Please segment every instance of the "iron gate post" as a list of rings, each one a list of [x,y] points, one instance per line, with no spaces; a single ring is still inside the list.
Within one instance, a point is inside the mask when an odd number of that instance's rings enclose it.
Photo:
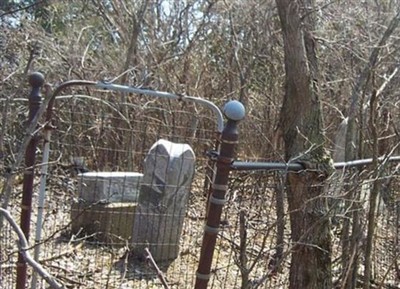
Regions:
[[[216,161],[216,174],[212,186],[208,202],[206,221],[204,229],[203,238],[199,262],[196,276],[195,289],[206,289],[210,277],[212,261],[221,218],[222,210],[225,201],[225,197],[228,187],[229,174],[231,170],[231,165],[234,161],[235,147],[238,142],[238,131],[237,126],[239,121],[243,119],[245,115],[245,110],[243,105],[237,101],[229,101],[224,108],[224,113],[227,119],[227,122],[221,134],[220,151]]]
[[[20,226],[27,240],[29,239],[30,223],[31,217],[32,197],[34,177],[34,166],[36,158],[36,151],[38,139],[37,134],[34,134],[31,139],[25,151],[25,166],[23,182],[23,190],[21,206],[21,211]],[[40,72],[36,72],[29,75],[29,83],[32,88],[29,98],[29,111],[28,120],[26,126],[29,128],[39,109],[41,104],[41,98],[40,89],[44,82],[44,77]],[[18,255],[16,289],[24,289],[25,287],[27,276],[27,265],[23,256],[20,252]]]

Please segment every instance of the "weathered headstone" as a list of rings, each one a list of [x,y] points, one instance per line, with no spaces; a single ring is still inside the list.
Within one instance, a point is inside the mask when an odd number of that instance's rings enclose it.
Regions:
[[[195,156],[193,151],[189,145],[173,143],[166,140],[161,139],[152,146],[145,160],[143,177],[138,202],[135,213],[132,238],[133,252],[135,256],[141,256],[145,247],[148,247],[153,257],[156,261],[163,261],[175,259],[178,255],[179,251],[179,243],[186,211],[190,187],[193,179],[195,167]]]

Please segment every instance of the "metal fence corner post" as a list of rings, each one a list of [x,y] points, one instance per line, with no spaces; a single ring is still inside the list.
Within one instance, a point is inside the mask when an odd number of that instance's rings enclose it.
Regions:
[[[36,158],[36,151],[38,139],[38,135],[32,135],[31,139],[25,151],[25,168],[23,182],[23,187],[21,207],[21,211],[20,226],[27,240],[29,237],[30,223],[31,217],[32,197],[34,177],[34,166]],[[38,72],[31,73],[28,79],[29,83],[32,88],[29,97],[29,111],[27,125],[27,133],[34,133],[30,129],[40,107],[42,100],[40,91],[41,87],[44,83],[44,75]],[[27,276],[27,265],[22,254],[19,252],[17,266],[17,272],[16,289],[24,289],[25,287]]]
[[[217,158],[215,179],[212,185],[211,192],[208,203],[206,223],[204,229],[203,238],[200,256],[196,277],[195,289],[206,289],[210,277],[212,261],[221,218],[222,210],[225,201],[225,197],[228,187],[229,174],[231,170],[231,165],[234,161],[235,147],[238,142],[239,136],[237,127],[239,121],[243,119],[245,115],[245,110],[243,105],[237,101],[230,101],[224,106],[224,111],[227,121],[221,135],[221,142],[219,154]]]

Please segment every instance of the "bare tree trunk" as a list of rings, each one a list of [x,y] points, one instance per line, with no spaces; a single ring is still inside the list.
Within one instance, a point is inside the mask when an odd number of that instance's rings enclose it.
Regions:
[[[348,122],[348,126],[346,138],[346,161],[349,161],[355,154],[354,150],[355,150],[354,146],[355,140],[354,141],[355,131],[355,121],[357,109],[359,105],[359,100],[362,93],[365,93],[366,87],[369,83],[370,79],[370,74],[375,67],[378,61],[378,57],[381,49],[385,47],[386,43],[390,37],[400,24],[400,9],[390,22],[385,32],[379,42],[373,50],[369,58],[369,61],[358,78],[352,93],[350,107],[349,105],[348,114],[349,119]]]
[[[279,269],[282,260],[284,249],[284,240],[285,222],[284,193],[285,184],[286,178],[278,177],[277,178],[278,185],[276,189],[275,188],[276,202],[275,204],[277,221],[276,247],[274,257],[269,265],[273,273],[276,273]]]
[[[345,161],[349,161],[355,159],[357,155],[356,148],[357,137],[356,126],[356,114],[359,107],[360,97],[366,93],[367,87],[370,82],[370,74],[374,69],[378,61],[379,54],[381,50],[386,44],[389,38],[397,28],[400,22],[400,12],[397,13],[390,22],[385,32],[377,45],[372,51],[367,64],[359,76],[353,90],[351,97],[351,102],[348,111],[348,126],[346,135],[345,156]],[[356,206],[347,211],[353,211],[353,216],[350,218],[345,218],[341,235],[342,241],[342,266],[345,271],[352,271],[351,276],[349,276],[344,280],[342,288],[349,289],[356,287],[356,280],[357,276],[360,234],[359,214],[357,198],[358,198],[354,191],[350,187],[349,193],[346,197],[345,207]],[[352,232],[350,236],[350,227],[352,227]],[[352,219],[353,224],[349,223]]]
[[[298,173],[289,173],[288,178],[288,201],[291,225],[291,235],[293,246],[290,274],[290,289],[317,289],[332,288],[330,226],[324,199],[320,197],[324,190],[321,182],[325,180],[331,171],[331,160],[323,146],[324,140],[321,108],[317,92],[317,81],[318,73],[315,46],[311,32],[314,22],[309,12],[300,10],[305,7],[313,8],[313,1],[276,0],[279,17],[281,22],[284,44],[286,77],[285,84],[286,89],[280,118],[285,144],[285,155],[288,161],[295,159],[303,163],[305,167],[314,170]],[[306,16],[302,18],[301,11]]]
[[[369,289],[370,287],[372,255],[372,248],[375,230],[376,211],[378,194],[378,190],[380,186],[380,179],[379,181],[380,174],[379,172],[380,170],[378,162],[378,134],[376,124],[376,101],[377,95],[375,90],[371,98],[370,105],[370,113],[369,126],[371,131],[372,137],[373,164],[372,164],[375,169],[375,176],[371,192],[369,198],[369,207],[368,218],[367,235],[365,249],[364,272],[364,289]]]

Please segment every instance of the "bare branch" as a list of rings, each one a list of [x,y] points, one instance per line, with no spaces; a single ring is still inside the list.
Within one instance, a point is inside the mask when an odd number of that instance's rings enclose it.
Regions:
[[[159,278],[162,284],[165,289],[169,289],[170,288],[166,280],[162,271],[160,270],[152,256],[151,253],[148,248],[146,248],[144,249],[146,256],[146,258],[154,269],[156,270],[158,278]]]
[[[57,289],[61,289],[66,288],[57,282],[53,276],[49,273],[38,263],[34,259],[30,254],[28,250],[29,246],[24,234],[11,215],[7,210],[0,208],[0,214],[4,216],[18,236],[19,241],[18,246],[19,246],[19,250],[24,257],[26,261],[42,278],[46,280],[46,281],[52,288]]]

